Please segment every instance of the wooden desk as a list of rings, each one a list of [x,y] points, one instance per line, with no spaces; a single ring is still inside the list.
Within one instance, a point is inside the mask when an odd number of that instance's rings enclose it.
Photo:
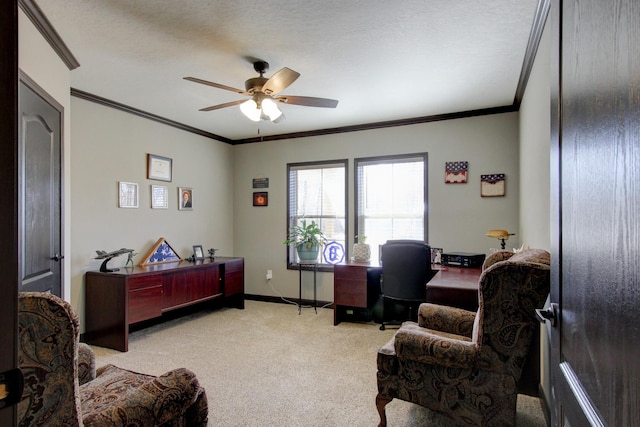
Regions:
[[[437,271],[434,277],[428,282],[427,287],[426,302],[462,308],[471,311],[476,311],[478,307],[478,280],[482,271],[478,268],[469,268],[435,265],[432,268]]]
[[[334,265],[334,326],[348,318],[348,314],[354,315],[359,311],[365,314],[360,317],[366,317],[366,311],[371,309],[378,299],[380,292],[380,276],[383,268],[376,262],[367,263],[357,262],[342,263]],[[478,303],[478,279],[481,273],[481,269],[477,269],[435,265],[431,266],[436,272],[434,276],[427,284],[427,291],[426,302],[458,307],[473,311],[477,311]]]
[[[127,352],[128,348],[129,325],[160,317],[163,313],[213,299],[221,299],[229,306],[244,308],[244,258],[216,257],[214,261],[208,259],[191,263],[186,261],[153,265],[144,267],[122,268],[115,272],[105,272],[91,271],[86,273],[86,317],[85,339],[87,343]]]

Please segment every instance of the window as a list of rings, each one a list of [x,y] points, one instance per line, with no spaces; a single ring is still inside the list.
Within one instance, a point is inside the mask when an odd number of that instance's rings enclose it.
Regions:
[[[428,241],[427,230],[427,153],[355,159],[356,211],[356,235],[366,236],[366,242],[371,246],[371,256],[373,260],[379,259],[379,246],[392,239],[408,239]]]
[[[304,219],[308,222],[315,221],[326,236],[329,241],[340,243],[346,249],[346,204],[346,178],[347,160],[336,160],[338,161],[287,164],[289,194],[287,204],[288,217],[287,222],[287,233],[293,224],[301,224]],[[287,266],[291,267],[298,263],[297,254],[294,247],[290,246],[287,249]],[[324,263],[324,258],[322,252],[318,255],[318,261]]]

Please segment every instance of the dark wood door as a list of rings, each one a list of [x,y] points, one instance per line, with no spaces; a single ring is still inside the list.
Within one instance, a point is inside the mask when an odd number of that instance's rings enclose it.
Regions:
[[[19,257],[20,291],[38,291],[49,292],[61,297],[61,273],[62,269],[61,234],[61,141],[62,107],[26,76],[22,75],[19,86],[19,156],[18,161],[21,178],[19,182]]]
[[[552,419],[554,426],[640,426],[640,413],[638,376],[640,372],[640,291],[640,39],[640,3],[636,0],[554,0],[552,4],[552,50],[554,56],[552,78],[552,250],[553,254],[551,303],[558,304],[558,323],[551,331],[551,381],[553,406]]]
[[[0,372],[5,372],[18,367],[17,334],[18,253],[17,246],[18,237],[17,218],[17,185],[18,181],[17,158],[17,110],[18,88],[16,83],[18,79],[18,15],[17,2],[13,1],[0,2],[0,36],[3,46],[0,50],[0,120],[0,184],[1,189],[0,194],[0,231],[1,242],[0,249],[0,271],[2,275],[0,286],[0,300],[2,304],[0,311],[0,340],[2,347],[0,354]],[[13,426],[17,424],[16,405],[5,405],[3,401],[0,405],[0,426]]]

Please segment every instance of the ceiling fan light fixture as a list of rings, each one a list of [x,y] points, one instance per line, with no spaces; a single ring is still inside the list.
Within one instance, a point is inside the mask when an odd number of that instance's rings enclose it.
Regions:
[[[263,99],[261,104],[263,113],[267,115],[269,119],[273,122],[280,118],[283,113],[278,107],[275,101],[270,98]]]
[[[257,122],[261,120],[262,112],[258,107],[257,103],[253,99],[249,99],[240,105],[240,109],[245,116],[251,120]]]

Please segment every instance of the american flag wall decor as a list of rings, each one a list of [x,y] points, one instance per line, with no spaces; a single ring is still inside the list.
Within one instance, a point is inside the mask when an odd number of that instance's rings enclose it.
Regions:
[[[454,161],[450,162],[445,162],[445,183],[466,183],[467,181],[468,161]]]
[[[506,176],[504,173],[497,173],[495,174],[491,174],[481,175],[481,197],[498,197],[505,196]]]

